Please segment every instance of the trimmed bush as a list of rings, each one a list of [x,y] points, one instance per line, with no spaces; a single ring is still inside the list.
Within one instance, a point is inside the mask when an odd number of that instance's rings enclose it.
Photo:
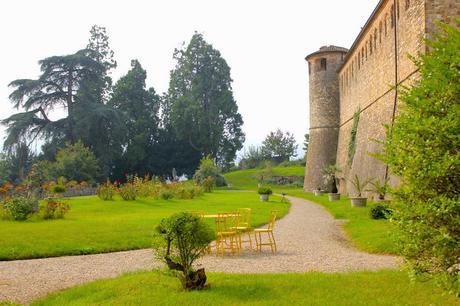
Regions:
[[[127,182],[119,187],[118,190],[119,193],[123,200],[128,201],[132,201],[136,199],[137,194],[136,190],[136,186],[132,183],[131,182]]]
[[[166,189],[161,189],[159,192],[159,198],[165,200],[169,200],[174,198],[174,192],[172,190]]]
[[[60,219],[64,218],[65,214],[70,210],[70,206],[66,203],[55,199],[48,199],[46,203],[41,207],[43,220],[44,219]]]
[[[388,204],[378,204],[373,207],[372,207],[370,211],[370,215],[372,219],[387,219],[392,215],[392,211]]]
[[[16,197],[10,199],[5,202],[4,206],[9,215],[15,220],[19,221],[23,221],[39,210],[38,200],[34,198],[20,197]]]
[[[263,195],[271,195],[273,192],[271,188],[269,187],[259,187],[258,190],[258,194]]]
[[[168,218],[163,219],[157,227],[154,237],[153,247],[156,257],[165,262],[170,269],[182,272],[180,277],[183,288],[189,290],[205,288],[206,276],[204,269],[195,270],[193,266],[194,262],[205,253],[208,246],[215,238],[214,232],[211,227],[197,216],[190,213],[183,212],[175,214]]]

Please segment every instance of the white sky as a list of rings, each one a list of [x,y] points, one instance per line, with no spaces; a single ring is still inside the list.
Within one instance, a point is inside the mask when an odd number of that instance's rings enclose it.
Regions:
[[[91,26],[95,24],[106,27],[118,65],[112,76],[115,81],[130,69],[130,59],[138,59],[148,74],[147,83],[160,94],[168,89],[169,73],[174,65],[172,55],[174,48],[180,47],[182,42],[188,42],[195,31],[204,33],[205,39],[220,51],[231,68],[234,94],[245,123],[243,129],[246,134],[246,146],[250,144],[259,145],[267,134],[277,128],[294,133],[300,149],[304,134],[308,131],[308,71],[305,56],[323,45],[335,45],[349,48],[379,0],[272,1],[268,0],[242,0],[220,1],[216,0],[122,1],[81,0],[77,1],[51,0],[11,0],[0,2],[0,32],[2,44],[0,62],[0,118],[4,119],[15,112],[8,98],[11,91],[7,84],[18,78],[37,78],[39,74],[38,60],[51,56],[70,54],[86,46]],[[5,131],[3,125],[0,129],[0,138],[4,139]]]

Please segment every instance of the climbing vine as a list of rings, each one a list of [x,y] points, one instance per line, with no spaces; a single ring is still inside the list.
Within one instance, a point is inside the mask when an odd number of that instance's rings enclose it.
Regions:
[[[352,128],[350,134],[350,140],[348,146],[348,160],[347,162],[349,166],[351,166],[353,162],[353,160],[356,150],[357,133],[359,122],[361,110],[359,109],[354,113],[353,118]]]

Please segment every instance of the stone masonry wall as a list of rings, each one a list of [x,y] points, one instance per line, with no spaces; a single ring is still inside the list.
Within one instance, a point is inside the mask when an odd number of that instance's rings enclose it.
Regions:
[[[424,46],[423,39],[425,31],[425,1],[421,0],[401,1],[388,0],[383,2],[360,36],[347,58],[346,62],[340,71],[340,93],[341,105],[339,137],[337,155],[337,163],[343,172],[342,176],[348,180],[342,179],[339,188],[342,193],[353,194],[354,190],[349,181],[356,173],[361,179],[374,178],[384,181],[387,167],[370,155],[381,152],[381,145],[377,142],[385,139],[385,129],[383,125],[392,121],[394,113],[397,109],[397,101],[395,85],[410,81],[416,74],[416,68],[408,56],[424,52]],[[356,150],[351,166],[349,165],[348,154],[353,114],[360,111],[360,119],[357,131]]]
[[[305,174],[304,188],[307,192],[318,188],[325,189],[324,182],[322,175],[322,170],[325,166],[335,163],[337,148],[339,117],[339,87],[337,71],[342,65],[344,56],[346,49],[342,51],[332,51],[335,47],[322,47],[320,51],[308,57],[310,77],[309,79],[310,89],[310,138],[309,151],[307,156],[306,175]]]

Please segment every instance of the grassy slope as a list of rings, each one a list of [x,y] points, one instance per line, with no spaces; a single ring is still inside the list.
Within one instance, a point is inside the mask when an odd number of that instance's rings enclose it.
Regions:
[[[233,188],[240,189],[253,190],[257,189],[258,182],[256,178],[257,173],[261,169],[249,169],[245,170],[241,170],[230,172],[225,174],[225,178],[227,179],[228,183],[232,185]],[[274,167],[273,170],[274,175],[287,176],[304,176],[304,167]]]
[[[396,246],[393,237],[394,229],[394,225],[387,220],[377,220],[371,219],[369,214],[372,204],[370,204],[366,207],[362,208],[355,208],[351,207],[350,200],[344,197],[339,201],[330,202],[327,195],[317,196],[310,193],[306,193],[302,190],[289,190],[287,194],[297,197],[306,199],[318,203],[324,207],[337,219],[344,219],[349,221],[343,226],[346,232],[356,247],[362,250],[373,253],[381,253],[392,254],[396,253]]]
[[[289,204],[281,203],[279,198],[272,197],[270,205],[260,202],[256,193],[217,191],[192,200],[172,200],[168,201],[148,199],[142,199],[131,202],[127,202],[120,199],[113,201],[103,201],[95,197],[82,197],[69,199],[71,210],[64,220],[31,220],[23,222],[17,222],[0,220],[0,260],[5,260],[46,257],[66,255],[96,253],[145,248],[150,247],[153,230],[161,219],[179,211],[203,211],[207,213],[230,212],[242,207],[251,207],[253,224],[257,226],[266,223],[270,209],[278,209],[281,215],[287,214]],[[207,220],[212,224],[213,220]]]
[[[53,294],[32,305],[189,305],[344,305],[458,305],[458,300],[452,296],[445,296],[430,283],[419,283],[411,284],[406,274],[402,272],[389,271],[330,274],[315,273],[299,274],[242,275],[236,274],[220,274],[212,273],[208,274],[208,283],[212,284],[210,290],[190,292],[184,292],[179,289],[179,279],[155,271],[129,274],[113,279],[99,281]]]

